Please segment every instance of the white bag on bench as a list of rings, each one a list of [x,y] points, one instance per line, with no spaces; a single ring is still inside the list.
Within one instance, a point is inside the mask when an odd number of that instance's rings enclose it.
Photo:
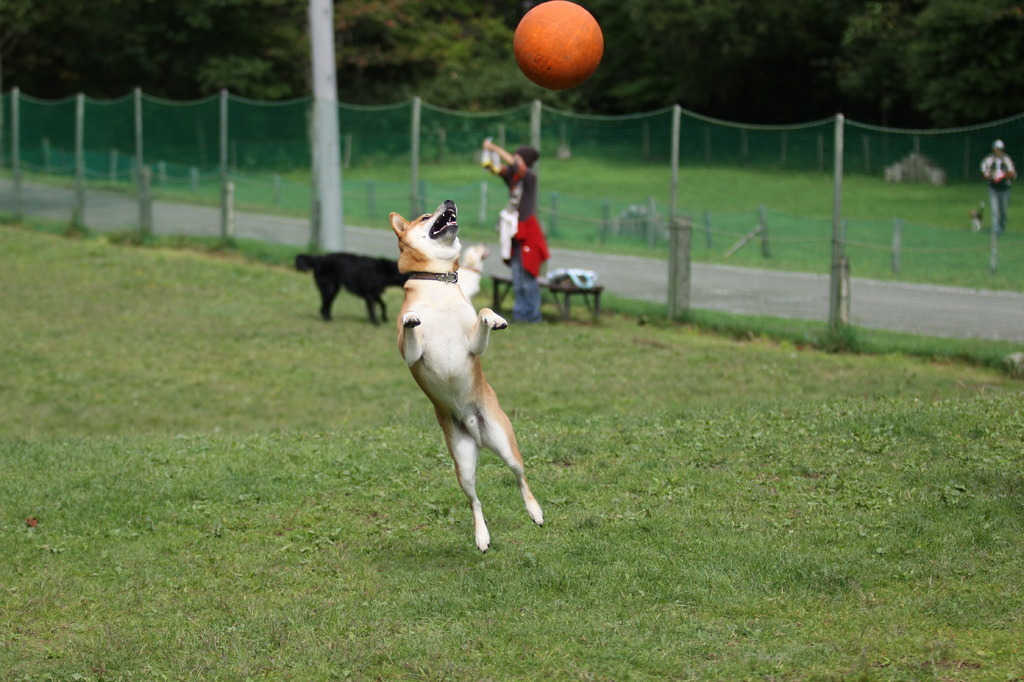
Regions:
[[[569,281],[575,286],[580,289],[591,289],[595,286],[598,279],[598,275],[595,271],[575,268],[561,268],[549,272],[547,276],[549,283],[554,284],[562,283]]]

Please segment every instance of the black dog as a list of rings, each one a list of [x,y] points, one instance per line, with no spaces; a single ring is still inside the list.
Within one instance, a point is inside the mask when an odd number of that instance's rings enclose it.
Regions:
[[[339,291],[344,288],[366,301],[370,322],[379,326],[374,304],[380,304],[381,319],[386,321],[386,307],[381,295],[387,286],[402,286],[409,277],[399,273],[396,261],[345,253],[331,253],[324,255],[298,254],[294,263],[298,271],[313,271],[314,279],[320,293],[322,302],[320,313],[323,320],[330,321],[333,302]]]

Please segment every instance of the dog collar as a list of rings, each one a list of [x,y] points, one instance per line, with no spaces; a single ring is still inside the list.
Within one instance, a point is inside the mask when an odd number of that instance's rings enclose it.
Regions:
[[[416,271],[408,273],[409,279],[431,280],[453,284],[458,282],[458,272],[435,273],[420,271]]]

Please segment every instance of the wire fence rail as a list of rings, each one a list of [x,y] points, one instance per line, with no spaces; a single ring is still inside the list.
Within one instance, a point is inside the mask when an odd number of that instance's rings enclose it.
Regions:
[[[536,102],[493,113],[450,111],[416,99],[388,106],[338,105],[344,222],[351,225],[385,225],[389,211],[418,213],[448,197],[457,200],[468,239],[490,239],[494,218],[506,199],[499,183],[482,179],[474,159],[485,136],[509,148],[527,142],[542,150],[544,186],[561,188],[541,195],[539,211],[550,241],[577,249],[668,256],[673,217],[689,215],[693,228],[690,256],[697,261],[819,273],[835,269],[836,248],[859,276],[1024,292],[1024,238],[1012,233],[995,240],[982,218],[972,231],[966,209],[977,206],[978,162],[997,136],[1011,149],[1024,147],[1024,115],[975,127],[933,131],[888,129],[837,118],[785,126],[754,126],[715,120],[674,107],[626,116],[595,116],[555,110]],[[58,100],[39,100],[15,89],[0,96],[0,172],[11,178],[10,193],[0,197],[0,208],[19,218],[25,210],[24,182],[31,180],[74,187],[74,201],[65,219],[87,226],[163,233],[188,227],[153,226],[154,213],[143,205],[155,197],[221,207],[219,224],[202,230],[226,238],[234,236],[234,207],[308,218],[308,244],[321,245],[310,133],[313,98],[276,102],[254,101],[225,92],[196,101],[176,102],[135,92],[114,100],[97,100],[81,95]],[[857,203],[862,177],[914,192],[926,202],[949,201],[960,216],[957,230],[900,217],[883,220],[846,217],[841,210],[804,216],[777,205],[794,203],[769,189],[756,210],[730,210],[728,196],[715,210],[701,209],[700,183],[706,178],[726,178],[737,169],[767,177],[814,178],[816,194],[838,193],[848,205]],[[117,225],[90,197],[100,192],[140,203],[136,210],[120,211]],[[816,179],[830,176],[836,181],[832,187]]]

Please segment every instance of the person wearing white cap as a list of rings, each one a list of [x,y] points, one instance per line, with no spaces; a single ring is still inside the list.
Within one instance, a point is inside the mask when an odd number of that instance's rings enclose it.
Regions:
[[[1016,179],[1016,172],[1012,159],[1005,152],[1005,145],[1003,141],[996,139],[993,144],[991,153],[984,158],[981,164],[981,173],[988,182],[992,221],[992,230],[996,233],[1005,232],[1009,199],[1009,192],[1012,181]]]

